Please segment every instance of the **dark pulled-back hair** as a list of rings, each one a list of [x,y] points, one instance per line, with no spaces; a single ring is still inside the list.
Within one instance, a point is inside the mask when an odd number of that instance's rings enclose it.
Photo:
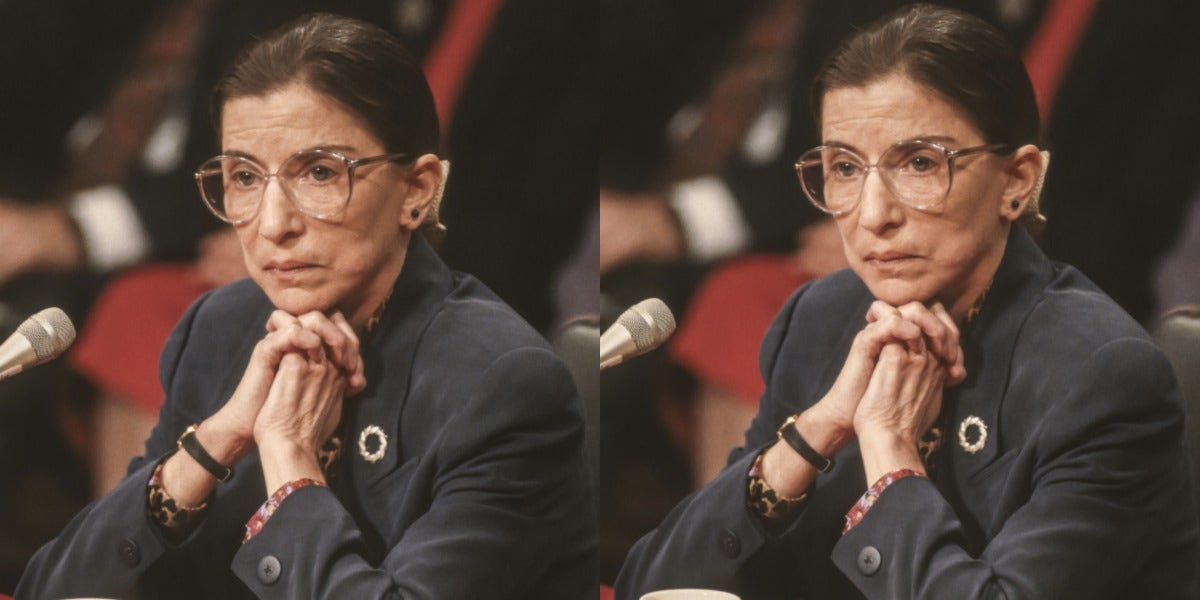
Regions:
[[[431,92],[420,66],[410,53],[395,37],[375,25],[339,15],[317,13],[301,17],[279,28],[245,48],[223,74],[212,95],[210,109],[216,129],[220,135],[222,108],[228,100],[241,97],[263,96],[294,83],[301,83],[337,101],[365,120],[388,152],[437,153],[440,135],[438,121]]]
[[[813,84],[811,104],[819,127],[824,96],[828,91],[840,88],[865,86],[888,75],[899,73],[938,93],[962,110],[988,143],[1003,143],[1015,146],[1038,143],[1040,127],[1037,105],[1030,79],[1017,51],[996,29],[978,17],[956,10],[925,4],[914,4],[890,13],[845,40],[826,60]]]

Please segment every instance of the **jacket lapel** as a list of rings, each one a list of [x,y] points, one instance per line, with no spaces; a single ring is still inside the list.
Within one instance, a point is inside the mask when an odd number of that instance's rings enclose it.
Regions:
[[[1000,416],[1010,372],[1013,349],[1021,326],[1052,276],[1051,264],[1023,227],[1014,227],[1009,237],[1005,253],[981,310],[973,323],[964,331],[961,339],[968,376],[962,384],[948,391],[944,399],[943,413],[950,416],[943,421],[946,428],[942,448],[951,454],[950,460],[955,478],[961,484],[990,464],[1007,448],[1000,447]]]
[[[346,426],[347,455],[352,465],[353,479],[360,495],[381,477],[393,471],[402,459],[399,422],[407,399],[415,350],[424,331],[453,287],[453,275],[421,235],[413,235],[403,268],[380,321],[364,342],[362,352],[368,385],[362,393],[347,400],[343,420]],[[386,448],[380,453],[380,431],[386,438]],[[380,455],[373,463],[363,455]],[[360,437],[365,437],[366,453],[360,446]]]

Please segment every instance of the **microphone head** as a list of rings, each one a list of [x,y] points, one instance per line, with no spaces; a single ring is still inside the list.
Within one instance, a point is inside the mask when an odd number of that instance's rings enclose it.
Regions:
[[[672,313],[662,300],[656,298],[650,298],[637,303],[623,314],[617,321],[629,331],[639,351],[648,351],[665,341],[673,332],[676,326],[675,320]]]
[[[36,364],[41,364],[62,354],[73,342],[76,336],[76,331],[71,321],[63,311],[55,306],[38,312],[29,318],[19,326],[18,332],[28,340],[37,358]]]

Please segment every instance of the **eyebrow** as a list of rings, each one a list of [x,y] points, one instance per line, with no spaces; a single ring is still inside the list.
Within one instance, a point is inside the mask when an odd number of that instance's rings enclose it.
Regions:
[[[923,141],[954,144],[958,142],[957,138],[952,136],[935,134],[919,135],[902,139],[895,142],[889,146],[890,147],[902,142]],[[861,153],[861,149],[852,144],[834,139],[822,141],[823,146],[837,146],[857,152]]]
[[[338,144],[325,144],[304,148],[293,152],[289,157],[296,154],[316,150],[320,150],[343,153],[349,153],[356,152],[358,149],[353,146]],[[257,162],[262,162],[259,158],[248,152],[241,151],[236,149],[227,149],[222,151],[223,155],[247,159]]]

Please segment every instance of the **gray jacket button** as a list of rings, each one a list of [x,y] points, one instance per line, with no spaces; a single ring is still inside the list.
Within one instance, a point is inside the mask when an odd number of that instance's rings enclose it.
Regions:
[[[720,535],[718,539],[719,548],[722,554],[728,558],[735,558],[740,554],[741,548],[740,540],[736,533],[729,529],[725,529]]]
[[[118,545],[118,551],[121,562],[130,568],[135,568],[140,564],[141,558],[140,546],[130,538],[123,538]]]
[[[879,569],[881,565],[881,556],[879,551],[873,546],[867,546],[862,549],[858,555],[857,560],[857,567],[862,574],[868,576],[874,575]]]
[[[274,555],[268,555],[260,559],[257,568],[257,577],[264,585],[270,585],[276,582],[279,578],[281,574],[281,563]]]

